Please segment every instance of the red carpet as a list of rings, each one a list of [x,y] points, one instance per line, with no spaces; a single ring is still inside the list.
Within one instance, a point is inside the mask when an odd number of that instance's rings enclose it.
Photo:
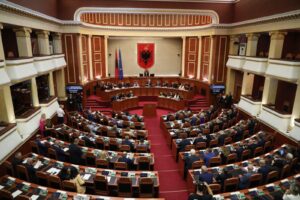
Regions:
[[[185,200],[188,198],[187,185],[186,183],[179,174],[177,165],[174,159],[171,154],[171,149],[167,146],[166,141],[163,135],[162,129],[160,127],[160,116],[168,113],[169,111],[161,109],[157,109],[157,117],[150,118],[145,116],[146,127],[149,132],[149,139],[151,142],[151,152],[154,153],[155,161],[154,169],[159,172],[160,186],[160,196],[158,196],[167,200]],[[131,110],[130,113],[134,113],[142,115],[142,109],[135,110]]]

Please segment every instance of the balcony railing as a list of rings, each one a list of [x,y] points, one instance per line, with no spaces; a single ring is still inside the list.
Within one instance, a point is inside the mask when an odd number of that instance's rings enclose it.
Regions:
[[[262,75],[266,74],[265,73],[267,68],[268,60],[267,58],[255,57],[246,57],[245,60],[243,67],[243,70],[252,73]]]
[[[0,86],[3,85],[10,83],[10,79],[4,67],[5,63],[3,60],[0,60]]]
[[[239,108],[243,110],[247,113],[251,115],[252,116],[257,116],[260,112],[262,103],[261,100],[255,100],[249,96],[243,95],[240,100],[238,104]]]
[[[245,60],[245,57],[241,56],[228,56],[229,58],[226,64],[226,66],[233,69],[242,70],[242,68],[244,64]]]
[[[276,78],[286,80],[286,81],[297,82],[300,76],[300,61],[293,61],[281,60],[269,59],[269,63],[266,71],[266,75],[272,76]]]
[[[284,113],[277,110],[272,106],[268,105],[263,105],[262,108],[261,113],[259,116],[260,119],[271,126],[272,127],[278,130],[283,133],[286,133],[289,127],[291,119],[291,114],[287,113]]]
[[[300,141],[300,133],[299,135],[300,131],[300,119],[295,119],[294,124],[294,126],[290,133],[290,137],[294,138],[295,140]]]
[[[45,113],[46,114],[46,118],[51,118],[55,115],[56,111],[59,107],[58,100],[57,102],[57,97],[52,97],[48,100],[50,101],[44,102],[40,102],[41,110],[42,108],[42,113]]]

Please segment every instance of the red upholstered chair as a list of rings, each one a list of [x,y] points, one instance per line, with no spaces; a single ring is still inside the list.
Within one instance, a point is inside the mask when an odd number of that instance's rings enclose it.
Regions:
[[[211,189],[213,193],[213,194],[217,194],[221,193],[221,185],[219,184],[209,184],[209,186]]]
[[[272,171],[270,172],[269,172],[266,179],[266,183],[269,183],[274,182],[279,178],[279,174],[278,171]]]
[[[76,185],[72,182],[68,180],[64,180],[62,183],[62,189],[68,191],[73,192],[77,192],[77,190]]]
[[[130,178],[126,177],[120,177],[117,182],[118,186],[118,196],[123,197],[132,197],[132,182]]]
[[[262,174],[256,173],[257,174],[252,174],[250,178],[250,184],[249,188],[256,187],[260,185],[262,181]]]
[[[207,143],[205,142],[199,142],[196,144],[196,148],[197,150],[206,149],[207,145]]]
[[[144,198],[149,198],[154,197],[154,184],[153,179],[149,178],[141,178],[140,181],[139,186],[140,184],[140,193],[139,197]]]
[[[209,162],[209,167],[212,167],[216,166],[221,165],[222,160],[221,159],[220,157],[214,157],[210,159]]]
[[[238,188],[239,179],[236,177],[232,178],[229,178],[224,181],[224,187],[223,192],[229,192],[236,191]]]
[[[106,176],[99,175],[97,174],[94,179],[95,194],[96,193],[98,195],[107,195],[105,196],[109,195],[108,187],[108,183],[106,178],[104,177]]]
[[[60,177],[59,177],[55,175],[49,175],[48,178],[48,183],[49,187],[59,189],[61,189],[61,181]]]

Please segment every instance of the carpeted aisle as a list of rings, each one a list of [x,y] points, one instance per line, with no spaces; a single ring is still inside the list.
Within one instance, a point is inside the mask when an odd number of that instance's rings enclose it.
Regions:
[[[157,117],[151,117],[153,118],[146,117],[144,118],[146,123],[146,127],[149,132],[149,139],[151,142],[151,152],[154,153],[155,161],[154,169],[159,172],[160,184],[160,197],[164,198],[167,200],[185,200],[188,198],[187,185],[185,181],[181,177],[178,171],[177,165],[174,159],[171,154],[171,149],[168,147],[162,131],[163,131],[160,127],[160,116],[168,113],[168,111],[160,109],[157,109]],[[142,109],[132,110],[131,109],[130,113],[134,113],[142,115]]]

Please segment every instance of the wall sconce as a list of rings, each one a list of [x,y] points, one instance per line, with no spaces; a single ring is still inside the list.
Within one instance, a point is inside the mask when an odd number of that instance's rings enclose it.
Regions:
[[[96,78],[97,79],[99,80],[101,77],[100,75],[97,75]]]
[[[110,58],[112,54],[111,53],[107,54],[109,55]]]

